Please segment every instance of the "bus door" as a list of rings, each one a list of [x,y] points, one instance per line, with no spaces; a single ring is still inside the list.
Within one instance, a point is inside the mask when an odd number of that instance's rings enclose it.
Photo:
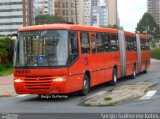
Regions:
[[[90,37],[91,51],[91,61],[90,59],[91,63],[90,62],[91,66],[90,64],[91,74],[91,80],[92,78],[91,83],[92,87],[93,86],[97,84],[98,82],[97,83],[98,79],[97,70],[98,66],[96,65],[98,65],[97,60],[97,55],[96,42],[96,38],[95,33],[90,33]]]
[[[69,81],[68,85],[69,85],[71,89],[69,90],[73,91],[80,90],[82,87],[81,88],[82,84],[83,76],[83,72],[84,68],[83,70],[80,57],[80,49],[79,45],[80,47],[79,42],[80,44],[79,37],[79,33],[76,31],[70,31],[69,34],[69,56],[68,61],[70,65],[69,70]]]

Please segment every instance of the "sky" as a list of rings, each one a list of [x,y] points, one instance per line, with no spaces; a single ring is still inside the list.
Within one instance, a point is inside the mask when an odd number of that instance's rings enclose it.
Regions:
[[[120,25],[123,26],[124,30],[135,32],[135,28],[137,27],[137,24],[140,20],[145,12],[147,12],[147,0],[118,0],[118,12],[120,20]]]

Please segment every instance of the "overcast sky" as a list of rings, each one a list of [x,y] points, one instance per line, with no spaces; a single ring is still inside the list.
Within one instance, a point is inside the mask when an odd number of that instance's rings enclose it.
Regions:
[[[132,31],[134,32],[137,25],[137,24],[142,17],[145,12],[147,12],[147,0],[118,0],[118,10],[120,21],[120,25],[124,27],[124,29],[128,31]]]

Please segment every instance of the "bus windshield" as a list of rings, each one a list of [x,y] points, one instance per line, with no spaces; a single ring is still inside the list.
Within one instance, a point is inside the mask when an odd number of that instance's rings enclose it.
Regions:
[[[66,30],[48,30],[44,31],[32,31],[20,32],[17,44],[15,56],[15,61],[14,63],[15,67],[36,67],[61,66],[67,65],[68,55],[68,31]]]

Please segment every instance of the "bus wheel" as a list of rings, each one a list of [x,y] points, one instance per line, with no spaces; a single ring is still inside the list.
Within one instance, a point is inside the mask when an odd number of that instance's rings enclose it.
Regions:
[[[144,73],[147,73],[147,61],[146,61]]]
[[[136,77],[136,65],[134,63],[133,70],[133,74],[131,76],[132,79],[135,79]]]
[[[83,85],[82,89],[80,93],[81,96],[86,96],[89,92],[90,88],[90,84],[89,79],[87,75],[84,75]]]
[[[115,67],[113,70],[112,77],[112,81],[109,83],[114,86],[115,86],[117,82],[117,69]]]

